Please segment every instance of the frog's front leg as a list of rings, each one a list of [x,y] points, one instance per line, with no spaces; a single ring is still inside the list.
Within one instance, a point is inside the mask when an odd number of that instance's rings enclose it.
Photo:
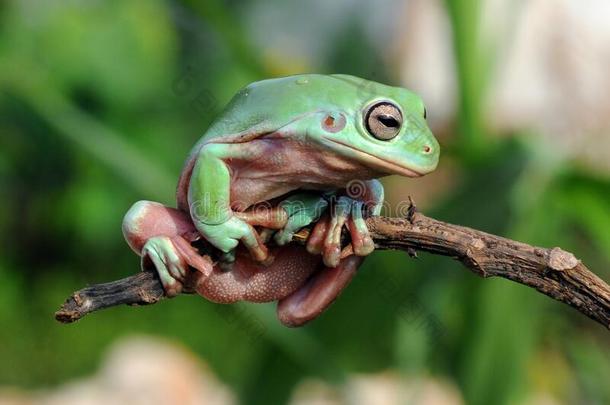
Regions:
[[[281,202],[278,206],[285,211],[287,218],[286,223],[283,228],[274,234],[274,240],[278,245],[282,246],[292,241],[294,233],[314,222],[318,220],[329,204],[326,195],[322,195],[318,193],[299,193],[289,197]]]
[[[241,240],[256,262],[265,262],[268,258],[268,251],[255,229],[243,220],[234,215],[230,202],[231,175],[228,167],[222,158],[231,158],[232,149],[230,145],[212,143],[203,146],[200,152],[191,176],[188,194],[189,208],[194,225],[204,238],[217,248],[226,254],[225,257],[235,257],[231,254]]]
[[[384,193],[382,185],[377,179],[366,181],[358,181],[358,187],[352,187],[360,191],[356,193],[348,187],[347,194],[339,197],[331,208],[331,213],[316,223],[307,241],[307,250],[313,254],[322,254],[325,265],[332,268],[338,266],[341,258],[350,255],[341,253],[341,234],[344,227],[348,228],[351,238],[351,252],[357,256],[368,256],[374,249],[374,243],[371,237],[363,216],[363,207],[372,215],[379,215],[382,207]]]

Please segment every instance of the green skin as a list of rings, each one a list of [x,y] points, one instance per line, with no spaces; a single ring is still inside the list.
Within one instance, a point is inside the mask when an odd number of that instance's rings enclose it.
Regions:
[[[337,190],[344,188],[352,179],[369,180],[389,173],[412,177],[423,175],[435,169],[439,158],[439,145],[426,124],[424,105],[420,97],[406,89],[388,86],[345,75],[319,75],[311,74],[262,81],[254,83],[243,89],[233,98],[220,117],[209,129],[192,152],[181,185],[186,188],[178,198],[180,208],[188,209],[197,229],[212,245],[229,254],[241,240],[257,260],[265,260],[253,228],[233,214],[234,210],[241,211],[255,203],[272,199],[298,189]],[[379,101],[389,101],[400,108],[404,121],[398,135],[390,140],[375,139],[366,129],[363,117],[365,108]],[[336,125],[323,125],[330,116]],[[284,237],[275,239],[285,243],[289,238]],[[279,155],[278,159],[268,159],[271,155]]]
[[[136,203],[125,216],[122,229],[129,244],[142,258],[143,268],[156,268],[168,296],[179,294],[185,284],[195,285],[195,291],[214,302],[234,302],[240,300],[259,302],[278,301],[278,316],[285,325],[301,325],[319,315],[348,284],[364,257],[375,249],[363,217],[363,210],[377,216],[383,202],[383,188],[377,178],[391,173],[414,178],[435,170],[439,157],[439,145],[426,124],[424,103],[417,95],[403,88],[392,87],[351,76],[307,74],[257,82],[241,89],[193,149],[184,167],[177,189],[178,211],[147,200]],[[189,243],[200,236],[224,253],[219,266],[202,257]],[[277,199],[283,220],[258,217],[247,209],[259,203]],[[305,248],[288,244],[296,231],[315,222]],[[349,251],[341,250],[341,234],[346,227],[352,239]],[[281,247],[268,251],[265,242],[270,236]],[[248,252],[234,255],[240,241]],[[196,284],[189,279],[192,269],[198,270]]]

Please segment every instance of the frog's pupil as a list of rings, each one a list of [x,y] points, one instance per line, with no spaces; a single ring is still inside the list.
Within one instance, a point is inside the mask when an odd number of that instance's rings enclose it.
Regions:
[[[385,126],[391,128],[395,128],[399,127],[399,123],[398,122],[394,117],[387,115],[379,115],[378,120]]]

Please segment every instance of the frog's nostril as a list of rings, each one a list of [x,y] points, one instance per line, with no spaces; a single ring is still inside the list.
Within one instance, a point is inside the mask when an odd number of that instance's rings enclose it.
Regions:
[[[431,152],[432,150],[432,149],[429,145],[425,145],[423,148],[423,153],[427,154]]]

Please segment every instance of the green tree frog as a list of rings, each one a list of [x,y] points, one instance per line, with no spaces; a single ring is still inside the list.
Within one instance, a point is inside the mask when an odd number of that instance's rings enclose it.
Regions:
[[[393,87],[347,75],[304,74],[255,82],[238,92],[193,148],[180,177],[177,192],[177,210],[148,200],[136,203],[125,216],[123,230],[127,242],[142,258],[142,267],[156,269],[168,296],[179,294],[186,285],[211,301],[227,303],[243,300],[255,302],[278,301],[278,317],[285,325],[296,326],[315,318],[332,302],[349,282],[366,255],[373,251],[374,245],[364,221],[363,211],[378,216],[383,200],[383,188],[377,178],[391,173],[414,178],[435,170],[439,157],[439,144],[427,126],[425,107],[420,97],[405,88]],[[199,254],[191,243],[200,238],[223,253],[217,262]],[[294,233],[304,226],[314,224],[305,247],[289,244]],[[274,200],[274,216],[261,216],[252,208]],[[340,238],[343,227],[351,235],[351,251],[341,253]],[[273,249],[265,243],[271,234]]]

